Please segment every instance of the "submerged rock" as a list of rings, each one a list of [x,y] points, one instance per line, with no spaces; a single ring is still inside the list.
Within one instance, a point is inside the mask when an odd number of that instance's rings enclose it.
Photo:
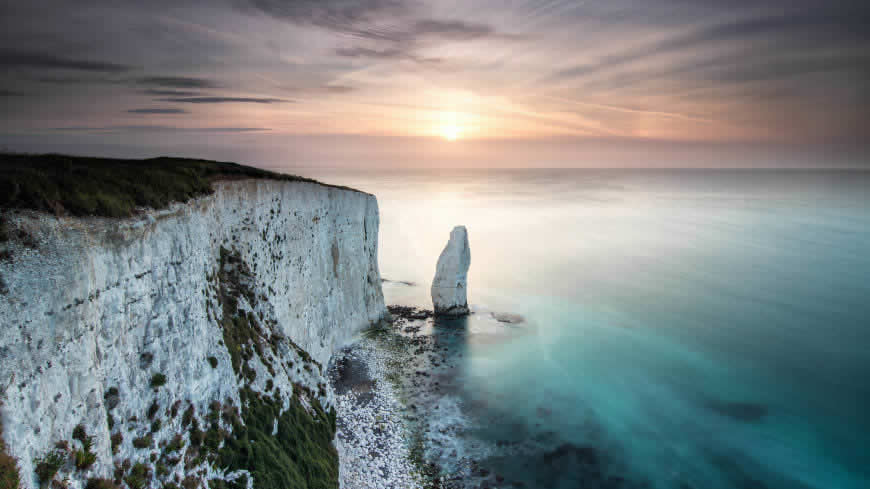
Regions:
[[[456,226],[451,232],[449,241],[441,254],[437,263],[436,272],[431,288],[431,293],[435,315],[458,316],[469,314],[467,302],[467,274],[470,264],[470,250],[467,235],[467,229],[463,226]]]

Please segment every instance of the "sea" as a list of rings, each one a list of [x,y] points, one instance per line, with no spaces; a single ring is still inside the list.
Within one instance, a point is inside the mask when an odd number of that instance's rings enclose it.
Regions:
[[[428,426],[423,442],[424,456],[450,472],[451,465],[474,459],[477,472],[499,475],[494,487],[523,487],[531,489],[615,488],[736,489],[867,489],[870,482],[870,172],[821,170],[685,170],[500,169],[358,170],[286,170],[376,194],[380,208],[379,263],[387,303],[431,308],[429,290],[438,257],[455,225],[467,226],[471,252],[467,297],[474,314],[463,320],[435,322],[434,330],[444,354],[439,395],[421,409]]]

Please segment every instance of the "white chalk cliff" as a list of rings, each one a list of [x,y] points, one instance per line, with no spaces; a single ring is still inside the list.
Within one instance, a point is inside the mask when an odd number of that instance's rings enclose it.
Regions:
[[[471,257],[466,228],[462,226],[456,226],[451,232],[449,240],[438,259],[435,276],[431,288],[431,293],[435,314],[453,316],[469,314],[467,302],[467,274],[470,264]]]
[[[204,489],[208,480],[243,481],[240,487],[258,487],[244,472],[221,467],[218,455],[197,446],[189,424],[215,428],[219,447],[233,429],[234,416],[260,394],[276,400],[285,411],[297,400],[311,413],[328,413],[333,399],[323,374],[331,354],[362,328],[386,315],[377,261],[379,215],[375,196],[314,183],[268,180],[237,180],[216,183],[214,194],[127,219],[57,217],[28,211],[6,213],[7,224],[34,237],[36,248],[12,242],[13,260],[0,263],[4,290],[0,290],[0,419],[7,448],[18,461],[24,489],[37,489],[36,461],[66,440],[71,452],[85,444],[71,439],[75,426],[84,426],[96,461],[82,469],[67,461],[55,479],[66,479],[68,489],[80,489],[92,477],[122,480],[125,487],[136,485],[127,461],[146,464],[149,476],[144,487],[159,488],[195,475]]]

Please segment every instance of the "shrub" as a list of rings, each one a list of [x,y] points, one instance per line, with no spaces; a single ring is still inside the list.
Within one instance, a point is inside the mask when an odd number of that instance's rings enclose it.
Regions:
[[[113,481],[109,479],[99,478],[89,478],[85,486],[85,489],[119,489],[117,485]]]
[[[120,401],[119,391],[117,387],[110,387],[104,395],[104,399],[108,410],[112,410],[117,406]]]
[[[137,463],[132,468],[128,476],[124,480],[131,489],[143,489],[148,483],[151,477],[150,471],[147,465],[141,463]]]
[[[136,438],[131,442],[135,448],[142,449],[150,448],[153,443],[153,439],[151,434],[141,437]]]
[[[185,477],[181,484],[184,489],[197,489],[199,486],[199,479],[194,476],[190,476]]]
[[[77,450],[74,454],[74,459],[76,468],[80,470],[85,470],[94,464],[96,460],[96,454],[88,450]]]
[[[151,432],[156,432],[160,430],[161,426],[162,425],[161,420],[157,419],[152,422],[151,428]]]
[[[183,447],[184,443],[184,439],[182,435],[178,434],[173,437],[173,438],[165,448],[166,453],[171,453],[179,450]]]
[[[177,415],[179,408],[181,405],[182,401],[180,400],[176,400],[173,404],[170,411],[170,416],[174,419]]]
[[[187,427],[194,420],[194,416],[195,410],[194,406],[192,404],[184,411],[182,419],[182,426]]]
[[[117,432],[112,434],[110,439],[111,441],[111,445],[112,453],[115,454],[117,453],[121,444],[123,440],[123,436],[121,432]]]
[[[46,484],[53,479],[54,476],[63,465],[65,461],[65,453],[59,450],[52,450],[46,454],[41,458],[36,460],[35,472],[39,480],[42,484]]]
[[[158,388],[162,386],[166,383],[166,376],[161,373],[155,373],[152,377],[149,385],[153,388]]]
[[[2,426],[0,426],[0,489],[18,489],[20,485],[20,475],[17,460],[7,453],[5,445],[2,436]]]
[[[84,426],[82,424],[78,424],[73,431],[72,438],[80,441],[83,443],[87,436]]]
[[[153,419],[159,409],[159,405],[155,399],[149,407],[147,411],[147,418],[149,419]]]

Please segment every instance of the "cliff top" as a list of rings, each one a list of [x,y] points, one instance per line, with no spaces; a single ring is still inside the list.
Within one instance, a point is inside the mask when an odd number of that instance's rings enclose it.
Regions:
[[[233,179],[265,179],[316,183],[321,185],[357,191],[353,189],[323,184],[314,180],[298,176],[276,173],[235,163],[185,158],[163,157],[147,159],[123,159],[73,156],[54,154],[34,154],[0,153],[0,208],[28,209],[53,213],[58,215],[124,217],[131,216],[137,207],[163,208],[174,202],[184,202],[190,199],[212,193],[212,181]]]

